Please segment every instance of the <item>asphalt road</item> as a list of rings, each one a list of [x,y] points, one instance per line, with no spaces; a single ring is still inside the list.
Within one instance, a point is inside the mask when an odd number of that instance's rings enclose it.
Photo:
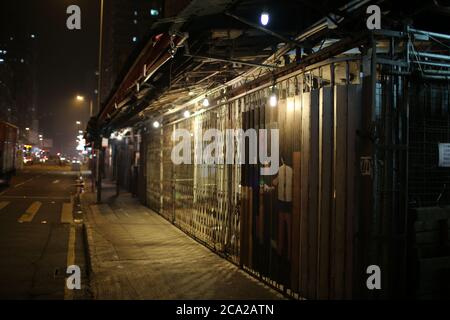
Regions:
[[[77,201],[80,190],[77,181],[79,177],[79,172],[49,167],[26,167],[13,178],[10,188],[0,190],[0,299],[83,299],[88,297],[89,290],[86,275],[83,235],[82,227],[79,220],[83,216],[78,208]],[[76,264],[80,267],[82,276],[81,281],[81,290],[70,290],[66,288],[67,266]]]

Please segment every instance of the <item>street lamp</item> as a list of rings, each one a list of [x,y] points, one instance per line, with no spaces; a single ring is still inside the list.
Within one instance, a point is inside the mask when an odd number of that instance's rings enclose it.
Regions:
[[[94,116],[93,115],[93,102],[91,98],[89,101],[89,103],[90,117]],[[80,95],[77,95],[76,98],[77,101],[81,102],[85,101],[85,97]]]
[[[76,121],[76,123],[77,125],[81,125],[81,121]]]

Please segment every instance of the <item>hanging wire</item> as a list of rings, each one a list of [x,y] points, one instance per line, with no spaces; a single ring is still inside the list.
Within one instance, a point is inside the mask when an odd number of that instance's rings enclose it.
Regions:
[[[449,49],[450,49],[450,46],[441,41],[436,38],[432,36],[430,36],[428,37],[434,40],[434,41],[440,44]]]
[[[422,66],[420,62],[420,60],[417,54],[416,50],[412,41],[411,42],[411,37],[409,33],[408,35],[408,45],[410,45],[412,51],[415,57],[417,62],[418,62],[419,68],[422,74],[423,74],[423,71]]]

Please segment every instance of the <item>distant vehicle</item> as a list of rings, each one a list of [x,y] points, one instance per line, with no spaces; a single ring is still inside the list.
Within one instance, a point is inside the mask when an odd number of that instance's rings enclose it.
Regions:
[[[34,161],[33,157],[29,156],[28,157],[24,157],[23,160],[24,164],[28,165],[32,165],[34,162]]]
[[[81,161],[77,158],[74,157],[72,160],[72,171],[79,171],[81,168]]]
[[[17,146],[18,128],[11,124],[0,120],[0,185],[9,185],[11,177],[15,174],[16,169],[15,164],[16,152]]]

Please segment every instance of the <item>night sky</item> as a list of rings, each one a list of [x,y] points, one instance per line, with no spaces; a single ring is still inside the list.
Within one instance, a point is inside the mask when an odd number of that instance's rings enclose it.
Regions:
[[[7,34],[36,34],[39,48],[38,77],[38,106],[40,121],[40,129],[45,136],[54,139],[54,152],[74,152],[77,128],[75,124],[77,120],[83,121],[83,129],[89,117],[89,98],[96,100],[94,91],[96,87],[96,78],[95,74],[98,60],[98,43],[99,1],[93,0],[18,0],[13,1],[1,1],[1,32]],[[73,4],[80,6],[82,29],[71,31],[66,28],[66,20],[68,16],[66,12],[67,7]],[[78,94],[85,96],[86,102],[76,102],[74,97]]]

